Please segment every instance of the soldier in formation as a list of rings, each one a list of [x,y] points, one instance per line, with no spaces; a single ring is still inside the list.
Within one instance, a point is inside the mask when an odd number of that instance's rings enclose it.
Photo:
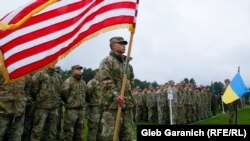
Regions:
[[[40,141],[46,134],[46,139],[44,140],[56,140],[58,133],[57,127],[58,121],[58,109],[61,99],[60,97],[61,93],[61,87],[62,81],[60,76],[55,70],[55,64],[51,64],[48,68],[37,73],[32,77],[33,84],[32,87],[32,93],[34,98],[35,106],[35,110],[33,126],[31,136],[31,141]],[[44,128],[45,127],[48,129],[44,130]]]
[[[134,79],[133,67],[129,64],[127,75],[127,82],[125,89],[124,97],[120,95],[123,77],[125,69],[126,56],[124,56],[126,41],[121,37],[114,37],[110,39],[111,53],[101,61],[99,69],[95,69],[96,76],[86,84],[82,79],[82,66],[76,65],[71,67],[71,76],[63,82],[59,73],[57,72],[53,63],[43,70],[12,83],[4,83],[4,78],[2,73],[0,73],[0,141],[4,140],[23,141],[57,140],[61,132],[61,123],[63,123],[63,141],[83,141],[82,132],[84,129],[84,119],[87,118],[88,133],[87,138],[88,141],[108,141],[113,139],[114,134],[115,120],[118,107],[122,107],[121,123],[119,135],[119,140],[126,141],[132,141],[133,133],[132,127],[133,121],[133,116],[136,122],[142,121],[157,122],[162,125],[175,124],[189,124],[207,118],[215,113],[216,109],[214,105],[216,98],[209,89],[204,86],[198,87],[190,83],[181,82],[176,84],[172,81],[158,87],[149,86],[143,89],[138,86],[132,90]],[[228,107],[229,119],[229,123],[233,124],[233,105],[229,103]],[[170,108],[172,111],[172,118],[170,118]],[[229,80],[224,83],[229,86]],[[240,100],[240,107],[244,106]],[[170,100],[170,92],[173,97]],[[131,61],[132,57],[127,59]],[[132,109],[135,109],[133,114]]]
[[[127,45],[127,41],[126,41],[121,37],[114,37],[110,39],[110,45],[111,51],[108,57],[105,58],[101,61],[99,69],[100,74],[101,86],[101,91],[102,99],[101,101],[103,110],[100,121],[98,131],[97,139],[103,141],[109,141],[113,139],[114,134],[115,120],[117,112],[118,106],[122,108],[121,123],[120,131],[118,136],[119,140],[126,141],[132,141],[133,133],[132,126],[133,120],[132,111],[135,103],[132,96],[131,86],[133,85],[133,71],[132,66],[128,66],[128,82],[125,89],[124,97],[120,95],[124,71],[125,71],[125,62],[127,58],[123,55],[125,52],[125,45]]]
[[[133,95],[135,99],[137,108],[135,115],[140,115],[141,108],[143,112],[143,115],[145,110],[142,109],[147,109],[148,121],[154,122],[154,114],[157,114],[158,118],[158,124],[170,124],[170,116],[168,93],[169,88],[173,92],[172,109],[172,120],[173,118],[172,124],[190,124],[209,117],[213,114],[211,109],[212,105],[216,99],[212,99],[212,93],[205,86],[197,87],[190,83],[187,84],[183,81],[175,85],[174,81],[170,81],[164,85],[155,88],[151,86],[140,91],[137,91],[138,87],[133,91],[134,93]],[[136,116],[136,121],[142,121],[144,120],[143,116]],[[157,109],[154,108],[154,95],[155,97],[156,104]],[[145,105],[142,103],[146,103]]]
[[[88,121],[87,126],[88,124],[88,133],[87,140],[90,141],[96,141],[98,129],[98,127],[102,112],[101,109],[101,97],[102,99],[101,91],[100,78],[99,69],[96,69],[95,72],[95,77],[87,83],[87,92],[86,99],[88,106],[88,110],[87,108],[88,113],[87,117]]]
[[[86,83],[82,80],[82,74],[81,69],[82,71],[83,67],[79,65],[74,65],[76,66],[72,66],[71,70],[72,72],[71,76],[64,81],[62,85],[62,89],[61,96],[63,101],[65,105],[64,122],[64,128],[63,126],[64,134],[64,141],[81,141],[83,140],[82,135],[82,133],[84,126],[83,120],[86,115],[86,102],[85,100],[87,89]]]
[[[5,83],[5,80],[3,76],[2,72],[0,72],[0,141],[21,141],[21,139],[23,131],[24,120],[25,114],[25,110],[27,99],[27,95],[25,91],[25,80],[24,78],[15,82],[11,83]]]

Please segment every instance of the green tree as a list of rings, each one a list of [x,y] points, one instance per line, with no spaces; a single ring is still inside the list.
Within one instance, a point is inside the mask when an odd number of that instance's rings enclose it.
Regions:
[[[152,84],[153,87],[155,88],[159,86],[159,85],[155,80]]]
[[[83,74],[82,79],[87,83],[92,79],[93,79],[95,75],[95,71],[90,68],[86,69],[88,68],[83,68],[83,72],[82,76]]]
[[[192,77],[189,82],[195,86],[196,86],[196,82]]]
[[[224,91],[224,84],[221,82],[214,82],[213,84],[212,82],[211,88],[214,94],[218,95],[222,95]]]
[[[187,78],[186,77],[183,81],[186,83],[189,83],[189,79]]]

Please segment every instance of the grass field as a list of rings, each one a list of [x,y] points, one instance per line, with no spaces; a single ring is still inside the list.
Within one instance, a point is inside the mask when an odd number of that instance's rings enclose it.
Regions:
[[[226,112],[225,114],[221,113],[214,117],[209,118],[196,123],[194,124],[201,125],[227,125],[228,123],[228,115]],[[243,109],[238,111],[238,117],[237,124],[240,125],[250,125],[250,106],[247,106],[247,107]]]
[[[222,114],[219,110],[217,115],[204,120],[202,120],[196,123],[192,123],[195,125],[228,125],[228,121],[229,121],[227,113]],[[238,117],[237,124],[240,125],[250,125],[250,106],[247,106],[243,109],[238,111]],[[156,123],[140,122],[139,123],[135,123],[133,128],[134,130],[134,139],[136,139],[137,133],[137,125],[143,125],[158,124]]]
[[[226,113],[224,114],[219,111],[219,113],[215,116],[209,118],[198,122],[196,123],[192,123],[195,125],[228,125],[228,114]],[[238,125],[250,125],[250,106],[248,106],[243,109],[238,111],[238,119],[237,121]],[[158,123],[141,122],[135,122],[133,126],[133,138],[136,139],[137,133],[137,125],[155,125]],[[88,129],[87,127],[87,123],[85,120],[85,128],[83,132],[84,138],[85,141],[87,138]]]

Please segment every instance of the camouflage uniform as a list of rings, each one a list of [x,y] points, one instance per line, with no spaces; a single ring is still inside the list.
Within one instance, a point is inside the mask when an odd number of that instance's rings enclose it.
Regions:
[[[64,118],[63,115],[64,117],[64,103],[61,99],[58,105],[58,113],[57,128],[57,138],[58,140],[62,140],[63,135],[62,132],[62,127],[64,120],[63,122]],[[59,69],[57,67],[56,69],[56,74],[57,72],[60,76],[61,77],[60,73],[61,74]],[[46,127],[45,126],[44,130],[48,129]]]
[[[60,75],[53,70],[51,69],[46,69],[44,70],[39,72],[32,77],[33,84],[32,91],[33,95],[34,93],[35,101],[35,109],[34,122],[31,136],[31,140],[34,141],[39,141],[42,139],[43,135],[43,131],[44,127],[48,127],[48,129],[46,135],[48,135],[48,139],[45,140],[54,140],[57,138],[57,134],[58,112],[58,107],[60,103],[61,82],[61,78]]]
[[[172,106],[172,124],[175,125],[176,123],[177,113],[177,109],[178,103],[176,89],[174,85],[173,87],[171,86],[167,88],[167,93],[169,91],[173,91],[173,95]],[[169,115],[170,117],[170,114]]]
[[[228,111],[229,121],[229,125],[233,125],[234,123],[234,115],[235,111],[234,110],[235,102],[233,102],[228,104],[227,105]]]
[[[157,93],[157,102],[158,118],[158,123],[162,125],[166,124],[170,124],[167,122],[169,121],[168,118],[170,116],[166,115],[168,114],[167,112],[168,110],[167,99],[168,101],[167,97],[167,93],[166,95],[165,91],[161,90],[158,90]]]
[[[100,78],[102,82],[101,85],[102,102],[103,112],[100,123],[98,133],[98,140],[100,140],[109,141],[113,139],[116,115],[118,106],[115,99],[119,94],[121,89],[123,76],[124,73],[125,57],[113,51],[111,51],[110,55],[103,60],[102,61],[99,68]],[[132,125],[133,120],[132,113],[132,108],[134,107],[134,103],[131,92],[131,82],[133,82],[133,72],[132,67],[129,67],[128,74],[129,81],[128,82],[124,93],[126,98],[125,102],[122,106],[121,125],[119,135],[119,140],[126,141],[132,141],[133,134]]]
[[[147,99],[147,91],[145,88],[142,93],[142,104],[143,102],[142,107],[142,112],[143,110],[142,114],[142,118],[144,121],[148,121],[148,115],[147,102],[146,103]]]
[[[208,90],[207,92],[207,117],[210,117],[211,115],[211,94]]]
[[[137,98],[133,98],[137,100],[135,100],[136,106],[136,111],[135,118],[137,122],[141,120],[142,119],[143,105],[143,100],[142,93],[141,92],[137,92],[136,97]]]
[[[33,84],[32,83],[32,76],[31,74],[27,76],[25,82],[25,92],[27,95],[27,101],[25,111],[24,127],[24,131],[22,137],[22,141],[29,141],[30,139],[31,131],[33,126],[34,114],[34,102],[32,96],[33,96],[32,93],[31,89]]]
[[[189,124],[190,122],[190,101],[191,97],[190,99],[190,93],[187,87],[185,87],[184,90],[184,103],[185,117],[185,124]]]
[[[201,108],[202,106],[201,115],[202,119],[206,118],[206,94],[205,90],[201,90]]]
[[[198,97],[198,103],[197,101],[198,105],[198,109],[199,111],[198,116],[199,120],[202,120],[202,109],[203,111],[202,107],[203,109],[202,105],[203,107],[202,102],[202,94],[200,89],[198,89],[197,95],[198,93],[197,97],[198,95],[197,99]]]
[[[88,111],[89,111],[87,116],[88,122],[88,141],[96,141],[98,129],[99,121],[100,123],[101,111],[101,94],[100,92],[101,88],[100,84],[100,80],[99,76],[96,75],[94,79],[90,80],[87,85],[87,93]]]
[[[217,96],[215,94],[211,93],[211,105],[212,115],[215,116],[216,115],[217,105]]]
[[[4,83],[4,78],[0,71],[0,141],[6,140],[11,141],[21,141],[21,136],[23,132],[24,116],[25,108],[27,99],[25,93],[24,89],[25,81],[24,79],[19,80],[13,83]]]
[[[177,111],[176,120],[176,124],[180,125],[181,124],[185,124],[185,116],[184,101],[184,92],[183,87],[178,86],[176,91],[177,103]]]
[[[148,90],[146,97],[146,103],[148,111],[148,121],[153,122],[154,121],[155,107],[155,96],[153,95],[155,95],[153,90],[151,89],[152,90]]]
[[[195,114],[195,109],[194,105],[195,101],[194,102],[195,98],[195,95],[193,89],[190,87],[188,91],[189,91],[190,100],[189,103],[190,101],[189,105],[190,109],[189,114],[188,118],[189,116],[189,122],[191,123],[195,121],[194,112]]]
[[[84,118],[86,103],[85,99],[86,95],[87,87],[85,82],[81,79],[77,79],[73,76],[72,76],[67,79],[64,82],[62,86],[62,90],[61,97],[65,104],[64,124],[63,130],[64,128],[64,141],[81,141],[83,140],[82,135],[82,133],[84,126],[83,120]]]

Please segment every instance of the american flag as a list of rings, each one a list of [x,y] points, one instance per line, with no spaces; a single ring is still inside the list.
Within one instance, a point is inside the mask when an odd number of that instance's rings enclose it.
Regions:
[[[30,2],[23,6],[11,12],[1,19],[0,25],[2,28],[0,31],[1,68],[7,82],[12,82],[28,74],[42,69],[52,63],[63,57],[83,42],[103,32],[118,28],[130,28],[132,31],[135,27],[136,19],[139,0],[36,0]]]

